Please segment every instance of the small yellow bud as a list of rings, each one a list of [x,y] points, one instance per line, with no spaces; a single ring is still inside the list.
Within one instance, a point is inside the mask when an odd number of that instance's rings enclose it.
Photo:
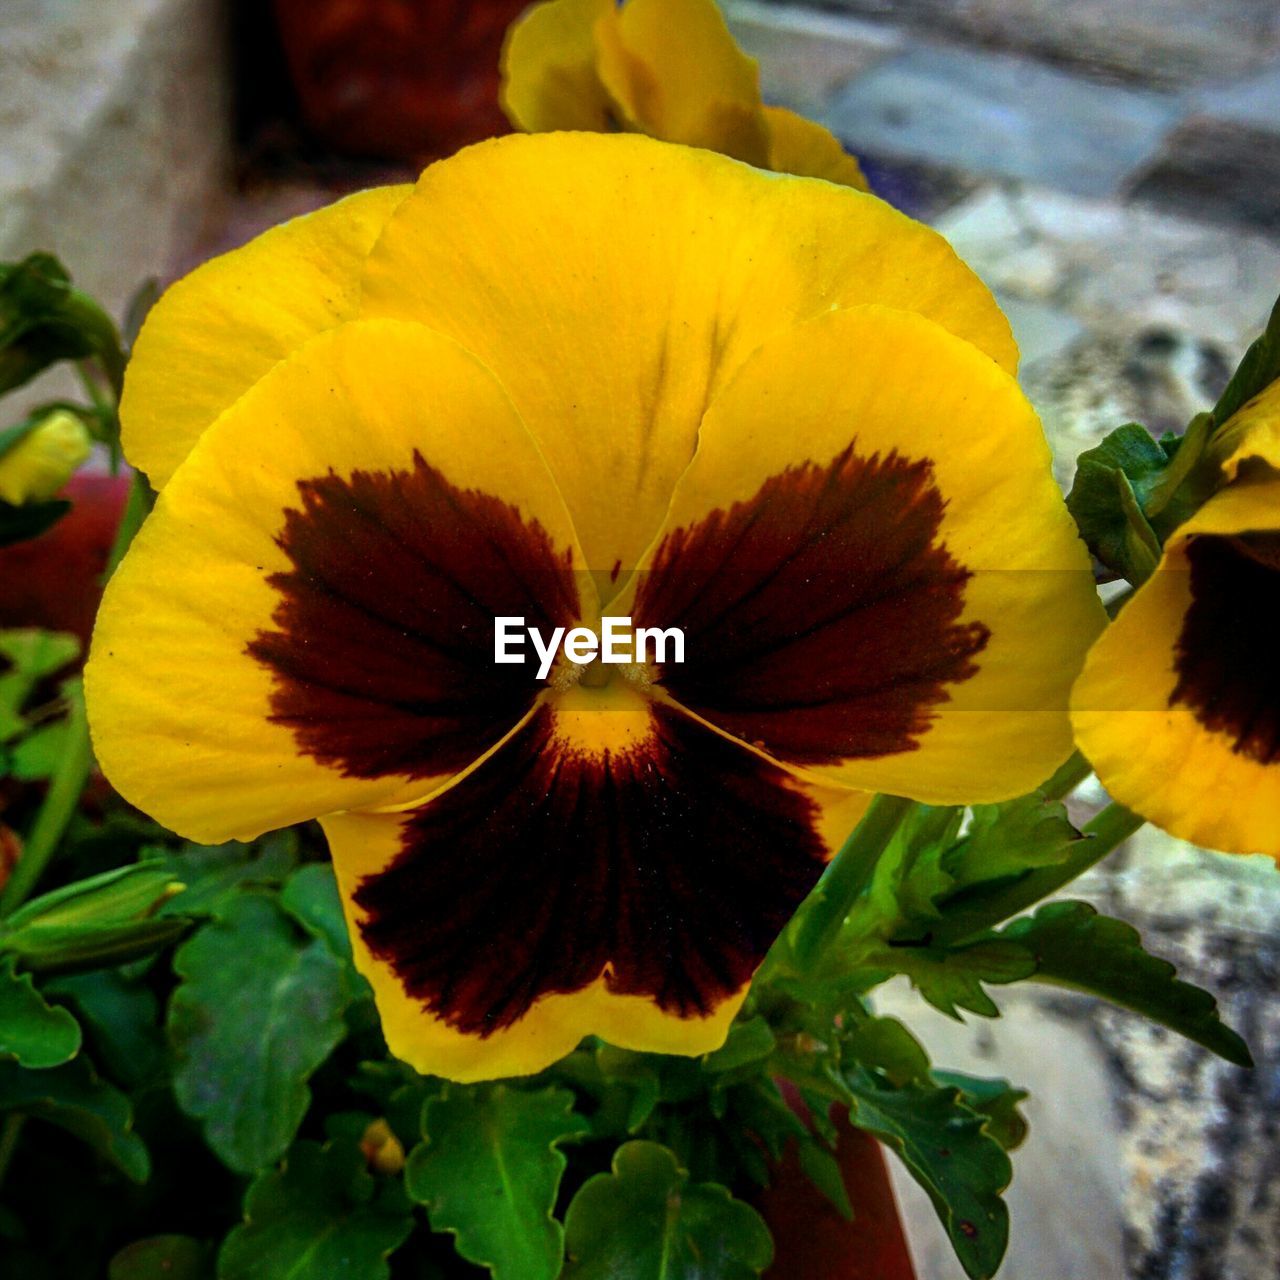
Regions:
[[[380,1118],[370,1123],[362,1136],[360,1147],[371,1170],[380,1174],[393,1176],[401,1172],[405,1163],[405,1155],[403,1146],[385,1119]]]
[[[14,506],[51,499],[92,453],[92,439],[83,421],[67,410],[56,410],[43,418],[37,426],[0,456],[0,498]]]

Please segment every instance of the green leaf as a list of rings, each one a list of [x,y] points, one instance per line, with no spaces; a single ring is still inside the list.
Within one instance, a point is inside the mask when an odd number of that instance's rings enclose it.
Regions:
[[[1213,418],[1217,424],[1223,424],[1243,406],[1280,377],[1280,300],[1278,300],[1271,313],[1264,332],[1249,348],[1213,409]]]
[[[76,659],[80,651],[79,639],[68,634],[37,629],[0,630],[0,659],[6,668],[0,676],[0,741],[8,741],[26,731],[27,726],[21,711],[40,681],[57,673]],[[6,545],[4,530],[6,504],[0,504],[0,545]],[[7,510],[33,511],[40,508],[24,507]],[[27,532],[24,537],[35,535]]]
[[[458,1253],[468,1261],[487,1267],[498,1280],[553,1280],[560,1273],[564,1247],[562,1226],[551,1217],[567,1161],[558,1144],[589,1132],[588,1121],[573,1112],[574,1095],[555,1087],[527,1093],[504,1085],[452,1089],[426,1103],[423,1114],[424,1143],[414,1148],[407,1163],[405,1185],[410,1197],[426,1206],[433,1230],[454,1233]]]
[[[352,951],[340,895],[332,865],[328,863],[309,863],[292,872],[285,882],[279,899],[284,910],[308,932],[326,942],[334,954],[347,961],[352,959]]]
[[[1019,919],[1000,931],[999,936],[1024,946],[1035,958],[1035,980],[1091,993],[1162,1024],[1238,1066],[1254,1065],[1244,1041],[1220,1020],[1215,999],[1201,989],[1177,979],[1174,965],[1144,951],[1138,932],[1127,923],[1100,915],[1089,903],[1069,901],[1046,904],[1031,917]]]
[[[1042,867],[1059,865],[1067,860],[1076,844],[1083,838],[1069,820],[1063,805],[1035,792],[1005,803],[973,806],[970,827],[964,837],[945,855],[944,865],[954,878],[957,892],[984,882],[1002,879]]]
[[[899,1085],[914,1082],[928,1082],[930,1078],[930,1063],[926,1051],[905,1025],[896,1019],[885,1017],[873,1017],[860,1021],[845,1031],[841,1041],[844,1059],[883,1072],[891,1082]]]
[[[857,1068],[844,1073],[851,1099],[850,1120],[855,1125],[874,1134],[899,1155],[909,1172],[928,1194],[968,1276],[984,1280],[994,1274],[1003,1257],[1008,1241],[1008,1211],[1000,1195],[1011,1181],[1012,1167],[1006,1151],[987,1130],[988,1118],[967,1107],[957,1089],[914,1084],[898,1087],[883,1082],[873,1074]]]
[[[88,1036],[94,1057],[112,1079],[131,1087],[153,1078],[164,1067],[165,1049],[157,997],[146,983],[117,968],[55,977],[46,984],[47,991],[71,1002]]]
[[[180,1235],[162,1235],[136,1241],[117,1252],[108,1263],[107,1280],[211,1280],[213,1272],[210,1251],[206,1245],[192,1237]]]
[[[64,719],[41,725],[20,739],[13,748],[10,763],[10,775],[21,781],[35,781],[48,779],[52,776],[64,754],[68,730],[68,722]]]
[[[224,904],[246,889],[280,885],[296,865],[296,834],[286,830],[251,844],[232,842],[216,846],[185,845],[178,854],[167,848],[148,848],[142,854],[145,865],[166,867],[170,875],[184,883],[187,890],[165,906],[163,913],[189,916],[216,915]]]
[[[703,1069],[712,1074],[731,1072],[741,1067],[761,1062],[772,1053],[776,1045],[776,1039],[766,1019],[762,1017],[756,1017],[743,1022],[733,1023],[724,1046],[702,1057]]]
[[[932,1074],[939,1084],[959,1089],[965,1103],[975,1111],[987,1117],[987,1130],[1006,1151],[1015,1150],[1027,1138],[1028,1126],[1019,1109],[1020,1104],[1030,1096],[1027,1091],[1014,1087],[1004,1080],[970,1076],[959,1072],[938,1070]]]
[[[693,1184],[670,1150],[653,1142],[634,1141],[617,1148],[610,1172],[591,1177],[576,1193],[566,1215],[567,1264],[563,1280],[716,1280],[748,1280],[761,1274],[772,1260],[773,1248],[768,1229],[753,1208],[732,1198],[725,1186],[709,1183]]]
[[[132,1132],[133,1116],[129,1098],[113,1086],[99,1078],[83,1054],[65,1065],[41,1071],[26,1071],[13,1062],[0,1062],[0,1110],[15,1110],[47,1120],[80,1137],[135,1183],[146,1182],[151,1167],[145,1144]]]
[[[865,965],[884,974],[904,974],[927,1002],[952,1018],[962,1020],[959,1010],[963,1009],[987,1017],[999,1017],[999,1010],[984,990],[983,983],[1003,985],[1031,976],[1035,969],[1034,961],[1026,949],[1013,943],[993,940],[977,942],[949,949],[929,946],[900,946],[880,948],[866,957]]]
[[[72,503],[62,499],[52,499],[47,501],[30,503],[19,506],[0,501],[0,547],[6,546],[36,538],[45,532],[70,511]]]
[[[34,1069],[45,1069],[62,1065],[75,1057],[81,1046],[81,1029],[75,1018],[65,1008],[49,1005],[37,990],[30,974],[17,974],[13,957],[0,959],[0,1058],[13,1058],[21,1066]]]
[[[798,1158],[800,1167],[813,1185],[833,1206],[845,1220],[852,1221],[855,1215],[838,1161],[827,1148],[814,1139],[800,1141],[798,1148]]]
[[[321,940],[303,940],[268,894],[245,892],[227,901],[219,918],[198,930],[174,955],[174,969],[182,981],[170,1000],[167,1029],[177,1057],[173,1080],[176,1096],[184,1111],[202,1121],[209,1146],[234,1171],[251,1172],[280,1157],[294,1137],[310,1102],[307,1080],[345,1036],[343,1014],[351,996],[343,965]]]
[[[391,1273],[386,1258],[406,1240],[414,1226],[409,1208],[395,1184],[380,1184],[369,1174],[358,1146],[337,1140],[325,1146],[303,1140],[291,1148],[281,1169],[262,1172],[251,1184],[245,1198],[245,1223],[230,1231],[218,1258],[218,1280],[386,1280]]]

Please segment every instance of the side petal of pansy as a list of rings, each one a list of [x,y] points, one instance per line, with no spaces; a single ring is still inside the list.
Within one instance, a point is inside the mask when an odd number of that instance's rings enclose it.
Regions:
[[[1280,381],[1275,381],[1246,404],[1224,424],[1211,446],[1217,456],[1221,457],[1224,474],[1229,480],[1237,477],[1243,464],[1254,460],[1280,472]]]
[[[613,127],[613,106],[598,74],[594,29],[598,21],[614,13],[616,0],[550,0],[532,6],[510,26],[501,55],[502,84],[500,93],[503,109],[513,124],[529,133],[559,130],[607,131]]]
[[[862,191],[870,191],[869,185],[856,158],[847,152],[835,135],[821,125],[785,108],[766,106],[764,112],[768,133],[768,168],[777,172],[822,179]]]
[[[537,1072],[593,1033],[627,1049],[693,1055],[718,1048],[763,956],[865,810],[869,796],[805,782],[677,711],[615,680],[603,689],[576,688],[549,696],[499,748],[422,805],[402,812],[336,814],[324,820],[359,966],[372,985],[391,1052],[423,1072],[466,1081]]]
[[[598,75],[624,120],[634,128],[665,141],[706,148],[761,167],[767,164],[769,144],[760,96],[758,64],[737,47],[714,0],[628,0],[621,8],[613,7],[594,25]]]
[[[170,287],[149,312],[130,357],[120,409],[122,442],[128,461],[147,474],[155,488],[163,487],[204,430],[272,366],[313,336],[355,316],[361,264],[391,213],[412,188],[402,185],[370,189],[268,230],[244,246],[208,261]]]
[[[691,459],[705,408],[747,356],[767,338],[835,307],[876,302],[925,315],[1012,371],[1018,357],[1006,320],[988,291],[940,236],[871,196],[824,182],[766,174],[706,151],[669,146],[636,136],[546,134],[509,137],[480,145],[427,170],[415,191],[394,214],[366,263],[362,313],[417,320],[456,339],[492,368],[540,445],[570,507],[590,566],[605,580],[623,580],[660,526],[675,481]],[[850,375],[851,352],[832,353],[831,379]]]
[[[1067,698],[1086,651],[1104,623],[1087,556],[1051,475],[1050,454],[1034,412],[1012,379],[979,351],[919,316],[876,307],[831,312],[770,341],[752,356],[706,414],[696,457],[678,485],[664,528],[637,576],[630,611],[636,626],[685,629],[684,661],[654,668],[665,694],[707,722],[786,765],[833,782],[935,803],[989,802],[1024,793],[1044,780],[1071,751]]]
[[[1280,859],[1280,664],[1277,660],[1277,637],[1280,633],[1280,474],[1269,470],[1242,479],[1220,491],[1168,540],[1158,570],[1142,585],[1094,647],[1073,692],[1072,709],[1078,744],[1114,799],[1178,837],[1230,853],[1265,853]]]
[[[409,323],[353,322],[319,336],[267,373],[206,432],[172,478],[105,593],[85,676],[94,749],[106,775],[127,799],[185,837],[210,842],[241,838],[344,808],[402,802],[425,795],[486,752],[528,714],[540,686],[529,667],[494,664],[494,617],[523,616],[544,630],[575,623],[580,559],[568,514],[532,440],[492,375],[451,340]]]

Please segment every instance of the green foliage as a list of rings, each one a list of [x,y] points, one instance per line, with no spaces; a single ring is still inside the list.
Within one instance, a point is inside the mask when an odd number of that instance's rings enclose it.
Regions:
[[[208,1248],[198,1240],[182,1235],[163,1235],[137,1241],[116,1253],[108,1265],[107,1280],[212,1280],[213,1268]]]
[[[15,960],[0,958],[0,1059],[11,1058],[20,1066],[35,1069],[44,1069],[62,1065],[75,1057],[81,1046],[81,1030],[75,1018],[64,1008],[49,1005],[37,990],[30,975],[16,973]]]
[[[1263,334],[1250,346],[1213,409],[1215,423],[1224,424],[1242,407],[1280,377],[1280,299],[1274,306]]]
[[[426,1206],[433,1229],[454,1234],[459,1255],[487,1268],[497,1280],[553,1280],[560,1273],[564,1246],[562,1226],[551,1217],[567,1161],[558,1144],[582,1137],[590,1127],[573,1109],[574,1094],[554,1088],[528,1092],[498,1085],[478,1088],[452,1088],[427,1103],[423,1115],[423,1142],[411,1153],[406,1171],[406,1189],[412,1198]]]
[[[733,1198],[722,1185],[693,1183],[670,1150],[652,1142],[636,1141],[624,1144],[614,1155],[611,1172],[591,1177],[576,1194],[566,1214],[567,1280],[748,1280],[761,1274],[772,1260],[772,1242],[767,1228],[753,1208]]]
[[[35,629],[0,630],[0,662],[4,663],[0,677],[0,743],[7,743],[29,732],[33,725],[26,711],[27,704],[40,683],[64,670],[79,654],[79,642],[74,636]],[[0,531],[0,546],[5,541]]]
[[[390,1273],[386,1258],[405,1241],[413,1227],[409,1207],[396,1183],[379,1182],[368,1171],[358,1146],[337,1140],[325,1146],[304,1140],[291,1148],[282,1168],[261,1173],[252,1183],[245,1198],[245,1221],[228,1235],[218,1258],[217,1280],[386,1280]]]
[[[307,1080],[345,1036],[343,1015],[352,995],[345,968],[321,939],[305,939],[269,895],[246,892],[228,899],[217,915],[176,952],[173,968],[182,981],[169,1002],[168,1028],[175,1055],[173,1082],[178,1100],[188,1114],[203,1121],[207,1143],[230,1168],[247,1174],[282,1156],[295,1135],[311,1100]]]

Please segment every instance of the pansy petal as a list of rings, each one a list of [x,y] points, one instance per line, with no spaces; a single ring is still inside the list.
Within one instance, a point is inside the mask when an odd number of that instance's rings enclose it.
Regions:
[[[767,168],[779,172],[822,179],[863,191],[870,189],[857,160],[846,151],[835,135],[821,125],[785,108],[769,106],[764,108],[769,137]]]
[[[596,23],[597,66],[601,81],[627,121],[636,129],[666,141],[707,148],[753,164],[765,164],[769,138],[761,108],[758,64],[737,47],[714,0],[629,0],[620,8],[614,8]]]
[[[632,568],[661,523],[675,480],[689,463],[706,406],[749,353],[769,336],[834,307],[875,301],[926,315],[1012,370],[1017,359],[1007,322],[986,289],[938,235],[868,195],[817,181],[769,175],[708,152],[627,136],[545,134],[504,138],[480,145],[426,171],[417,190],[398,210],[366,263],[364,312],[419,320],[457,339],[495,371],[539,443],[572,511],[590,567],[607,577]],[[849,376],[851,354],[844,350],[824,377]]]
[[[127,458],[162,488],[205,429],[272,366],[312,337],[355,315],[361,264],[391,213],[412,188],[400,185],[370,189],[268,230],[244,246],[206,262],[169,288],[148,314],[129,362],[121,405],[122,441]]]
[[[1218,493],[1169,540],[1159,569],[1144,583],[1095,645],[1072,695],[1072,708],[1078,743],[1112,797],[1177,836],[1224,852],[1280,854],[1280,610],[1280,477],[1265,474],[1241,480]]]
[[[786,763],[848,785],[939,803],[993,801],[1025,792],[1049,775],[1071,749],[1066,697],[1088,647],[1104,622],[1086,554],[1051,476],[1049,451],[1034,412],[1010,377],[974,348],[918,316],[869,306],[827,314],[769,342],[751,358],[706,414],[697,455],[678,485],[662,536],[638,577],[633,612],[636,626],[685,628],[685,660],[657,671],[668,694],[707,721]]]
[[[611,102],[596,70],[595,23],[615,9],[614,0],[552,0],[531,6],[510,28],[502,51],[502,106],[511,122],[524,131],[576,130],[607,131],[611,126]]]
[[[418,809],[392,814],[346,813],[324,820],[353,936],[357,965],[372,983],[390,1050],[421,1071],[466,1080],[533,1073],[566,1054],[588,1033],[634,1050],[695,1054],[718,1048],[764,954],[866,807],[867,796],[804,784],[740,745],[615,683],[600,691],[579,689],[553,697],[493,754]]]
[[[448,339],[410,323],[354,322],[319,336],[273,369],[211,427],[175,474],[105,593],[87,671],[87,692],[97,758],[124,797],[186,837],[207,841],[242,838],[336,809],[417,799],[473,761],[525,716],[540,686],[525,666],[494,663],[494,617],[523,616],[542,629],[572,624],[577,611],[576,558],[570,520],[535,445],[489,372]]]
[[[1228,479],[1236,478],[1243,463],[1256,460],[1280,472],[1280,381],[1275,381],[1242,407],[1222,428],[1212,446],[1224,458],[1223,469]]]

